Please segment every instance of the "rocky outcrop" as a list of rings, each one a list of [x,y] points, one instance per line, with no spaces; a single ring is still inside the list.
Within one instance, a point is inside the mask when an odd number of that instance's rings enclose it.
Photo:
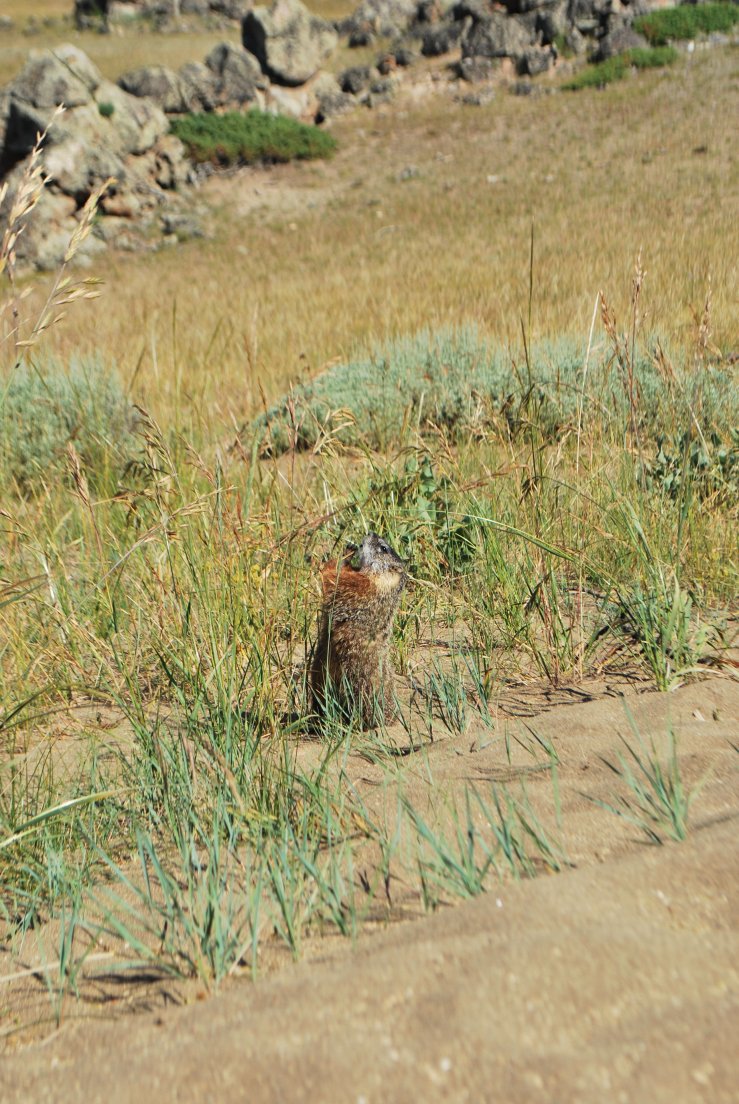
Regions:
[[[159,28],[164,28],[175,20],[182,21],[194,16],[209,23],[224,24],[240,21],[251,5],[250,0],[74,0],[74,18],[77,29],[109,29],[137,19],[146,19]]]
[[[453,65],[456,73],[473,82],[488,81],[506,59],[513,63],[513,74],[536,76],[555,67],[561,48],[571,55],[589,52],[594,60],[604,59],[645,42],[631,27],[634,17],[662,4],[662,0],[502,0],[495,4],[489,0],[363,0],[353,14],[338,25],[350,45],[367,45],[380,36],[396,39],[376,63],[381,72],[391,72],[400,62],[399,57],[421,54],[430,58],[456,54],[462,58]],[[511,73],[510,64],[502,70]]]
[[[78,213],[92,192],[110,177],[114,180],[100,206],[103,217],[83,246],[88,255],[110,239],[110,227],[103,228],[107,215],[126,222],[141,243],[158,229],[163,211],[182,205],[175,192],[193,177],[181,143],[169,133],[169,123],[163,110],[150,99],[137,98],[104,78],[83,52],[68,44],[51,51],[32,52],[25,67],[5,91],[7,113],[0,153],[0,170],[10,183],[5,205],[11,201],[39,132],[47,128],[58,105],[63,104],[66,111],[55,119],[46,138],[41,163],[49,182],[17,246],[18,259],[45,269],[60,264],[77,223]]]
[[[299,0],[275,0],[271,7],[256,7],[245,15],[242,25],[242,39],[244,48],[256,57],[262,70],[274,83],[287,86],[299,86],[312,78],[337,46],[338,36],[331,24],[313,15]]]
[[[154,101],[167,114],[204,111],[212,111],[218,108],[238,109],[246,105],[263,105],[258,92],[267,88],[268,83],[255,57],[244,50],[225,42],[214,48],[203,63],[189,61],[177,72],[162,66],[144,67],[124,74],[118,81],[119,86],[132,95]]]
[[[376,37],[399,37],[406,33],[416,21],[418,10],[418,0],[364,0],[353,14],[339,24],[340,33],[349,37],[349,44],[353,46],[369,45]]]

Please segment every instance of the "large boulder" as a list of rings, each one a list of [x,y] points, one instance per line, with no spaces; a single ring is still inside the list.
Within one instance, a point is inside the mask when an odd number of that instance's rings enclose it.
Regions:
[[[247,13],[242,24],[242,39],[245,49],[256,57],[264,73],[275,83],[290,86],[302,85],[315,74],[337,45],[338,35],[329,23],[311,14],[299,0],[276,0],[270,8],[257,7]]]
[[[521,63],[528,50],[534,43],[535,36],[527,26],[515,16],[510,16],[497,12],[492,12],[489,16],[474,23],[465,36],[462,46],[463,57],[512,58],[517,64]]]
[[[458,47],[466,26],[463,21],[448,19],[441,22],[433,24],[422,33],[422,40],[421,53],[426,57],[432,57],[441,56],[450,52]]]
[[[215,81],[214,88],[217,102],[221,105],[233,104],[238,105],[255,101],[257,90],[266,88],[268,83],[255,56],[247,51],[224,41],[215,47],[205,60],[205,66],[213,74]]]
[[[139,68],[123,74],[118,81],[119,86],[126,92],[139,98],[150,99],[166,113],[181,113],[189,110],[187,94],[179,75],[165,66],[158,65]]]
[[[80,49],[70,44],[64,44],[52,50],[32,51],[22,71],[12,82],[12,93],[16,99],[41,110],[49,110],[62,103],[69,109],[91,103],[102,81],[101,73]]]
[[[403,35],[417,19],[418,9],[418,0],[363,0],[354,12],[339,25],[341,33],[349,36],[349,45],[366,45],[376,37],[397,37]]]

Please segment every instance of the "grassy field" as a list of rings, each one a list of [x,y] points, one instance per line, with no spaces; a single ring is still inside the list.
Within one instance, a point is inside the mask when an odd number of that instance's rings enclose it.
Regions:
[[[333,931],[353,938],[363,925],[481,893],[499,880],[564,869],[569,863],[556,748],[529,731],[523,752],[500,721],[514,686],[544,695],[590,691],[600,678],[667,691],[713,670],[729,676],[736,610],[738,272],[737,154],[730,126],[739,97],[735,55],[720,49],[600,91],[518,98],[500,91],[490,106],[472,109],[429,85],[372,114],[359,111],[331,127],[340,147],[333,161],[243,172],[207,183],[200,194],[214,210],[215,238],[137,257],[111,255],[61,288],[35,276],[5,295],[0,588],[0,863],[5,947],[20,960],[44,929],[49,1008],[56,1021],[82,982],[86,961],[102,954],[214,986],[240,968],[256,974],[272,940],[297,957],[309,936]],[[400,721],[385,732],[363,734],[336,715],[311,740],[303,660],[315,636],[318,563],[369,528],[382,532],[408,560],[414,582],[398,618],[393,649],[402,684]],[[687,781],[673,741],[657,749],[632,726],[598,815],[630,821],[646,840],[683,839],[698,781]],[[410,797],[412,775],[430,745],[446,740],[459,749],[491,746],[508,770],[490,782]],[[360,421],[361,401],[374,387],[386,421]],[[346,765],[352,755],[376,778],[373,797]],[[319,407],[306,383],[332,365]],[[531,771],[545,782],[534,805],[525,781]],[[51,288],[50,323],[41,333],[37,320]],[[257,417],[270,406],[277,447]]]

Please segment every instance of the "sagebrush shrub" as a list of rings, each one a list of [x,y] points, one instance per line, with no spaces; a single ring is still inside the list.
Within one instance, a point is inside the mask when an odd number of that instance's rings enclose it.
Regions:
[[[23,363],[4,381],[0,381],[0,462],[5,486],[15,484],[22,492],[30,491],[66,471],[68,463],[66,453],[67,445],[71,442],[82,460],[88,480],[93,484],[102,482],[113,467],[121,468],[131,444],[136,415],[116,374],[98,362],[74,362],[66,367],[50,359],[44,363]]]
[[[627,423],[628,403],[623,371],[608,349],[592,350],[584,395],[581,394],[585,350],[579,342],[564,340],[540,344],[531,349],[528,366],[524,356],[485,342],[473,328],[454,331],[426,332],[379,346],[369,355],[331,369],[307,383],[298,386],[253,422],[250,429],[262,439],[264,451],[278,454],[290,448],[312,448],[326,433],[350,445],[362,442],[378,450],[399,442],[407,424],[423,429],[439,424],[455,433],[466,433],[476,426],[497,422],[513,435],[533,422],[542,437],[550,439],[577,425],[581,400],[583,426],[596,420],[622,427]],[[684,409],[696,407],[703,425],[726,435],[739,415],[739,390],[733,385],[730,373],[717,368],[701,373],[681,372],[677,392],[647,355],[641,355],[635,367],[638,419],[648,433],[656,435],[665,421],[674,421],[676,394]]]

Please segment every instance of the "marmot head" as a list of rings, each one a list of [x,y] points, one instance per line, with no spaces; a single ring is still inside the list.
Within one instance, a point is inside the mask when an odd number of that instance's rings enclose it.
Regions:
[[[356,561],[359,571],[363,572],[380,573],[390,572],[397,575],[405,575],[405,563],[388,543],[375,533],[370,531],[363,539],[356,553]]]

